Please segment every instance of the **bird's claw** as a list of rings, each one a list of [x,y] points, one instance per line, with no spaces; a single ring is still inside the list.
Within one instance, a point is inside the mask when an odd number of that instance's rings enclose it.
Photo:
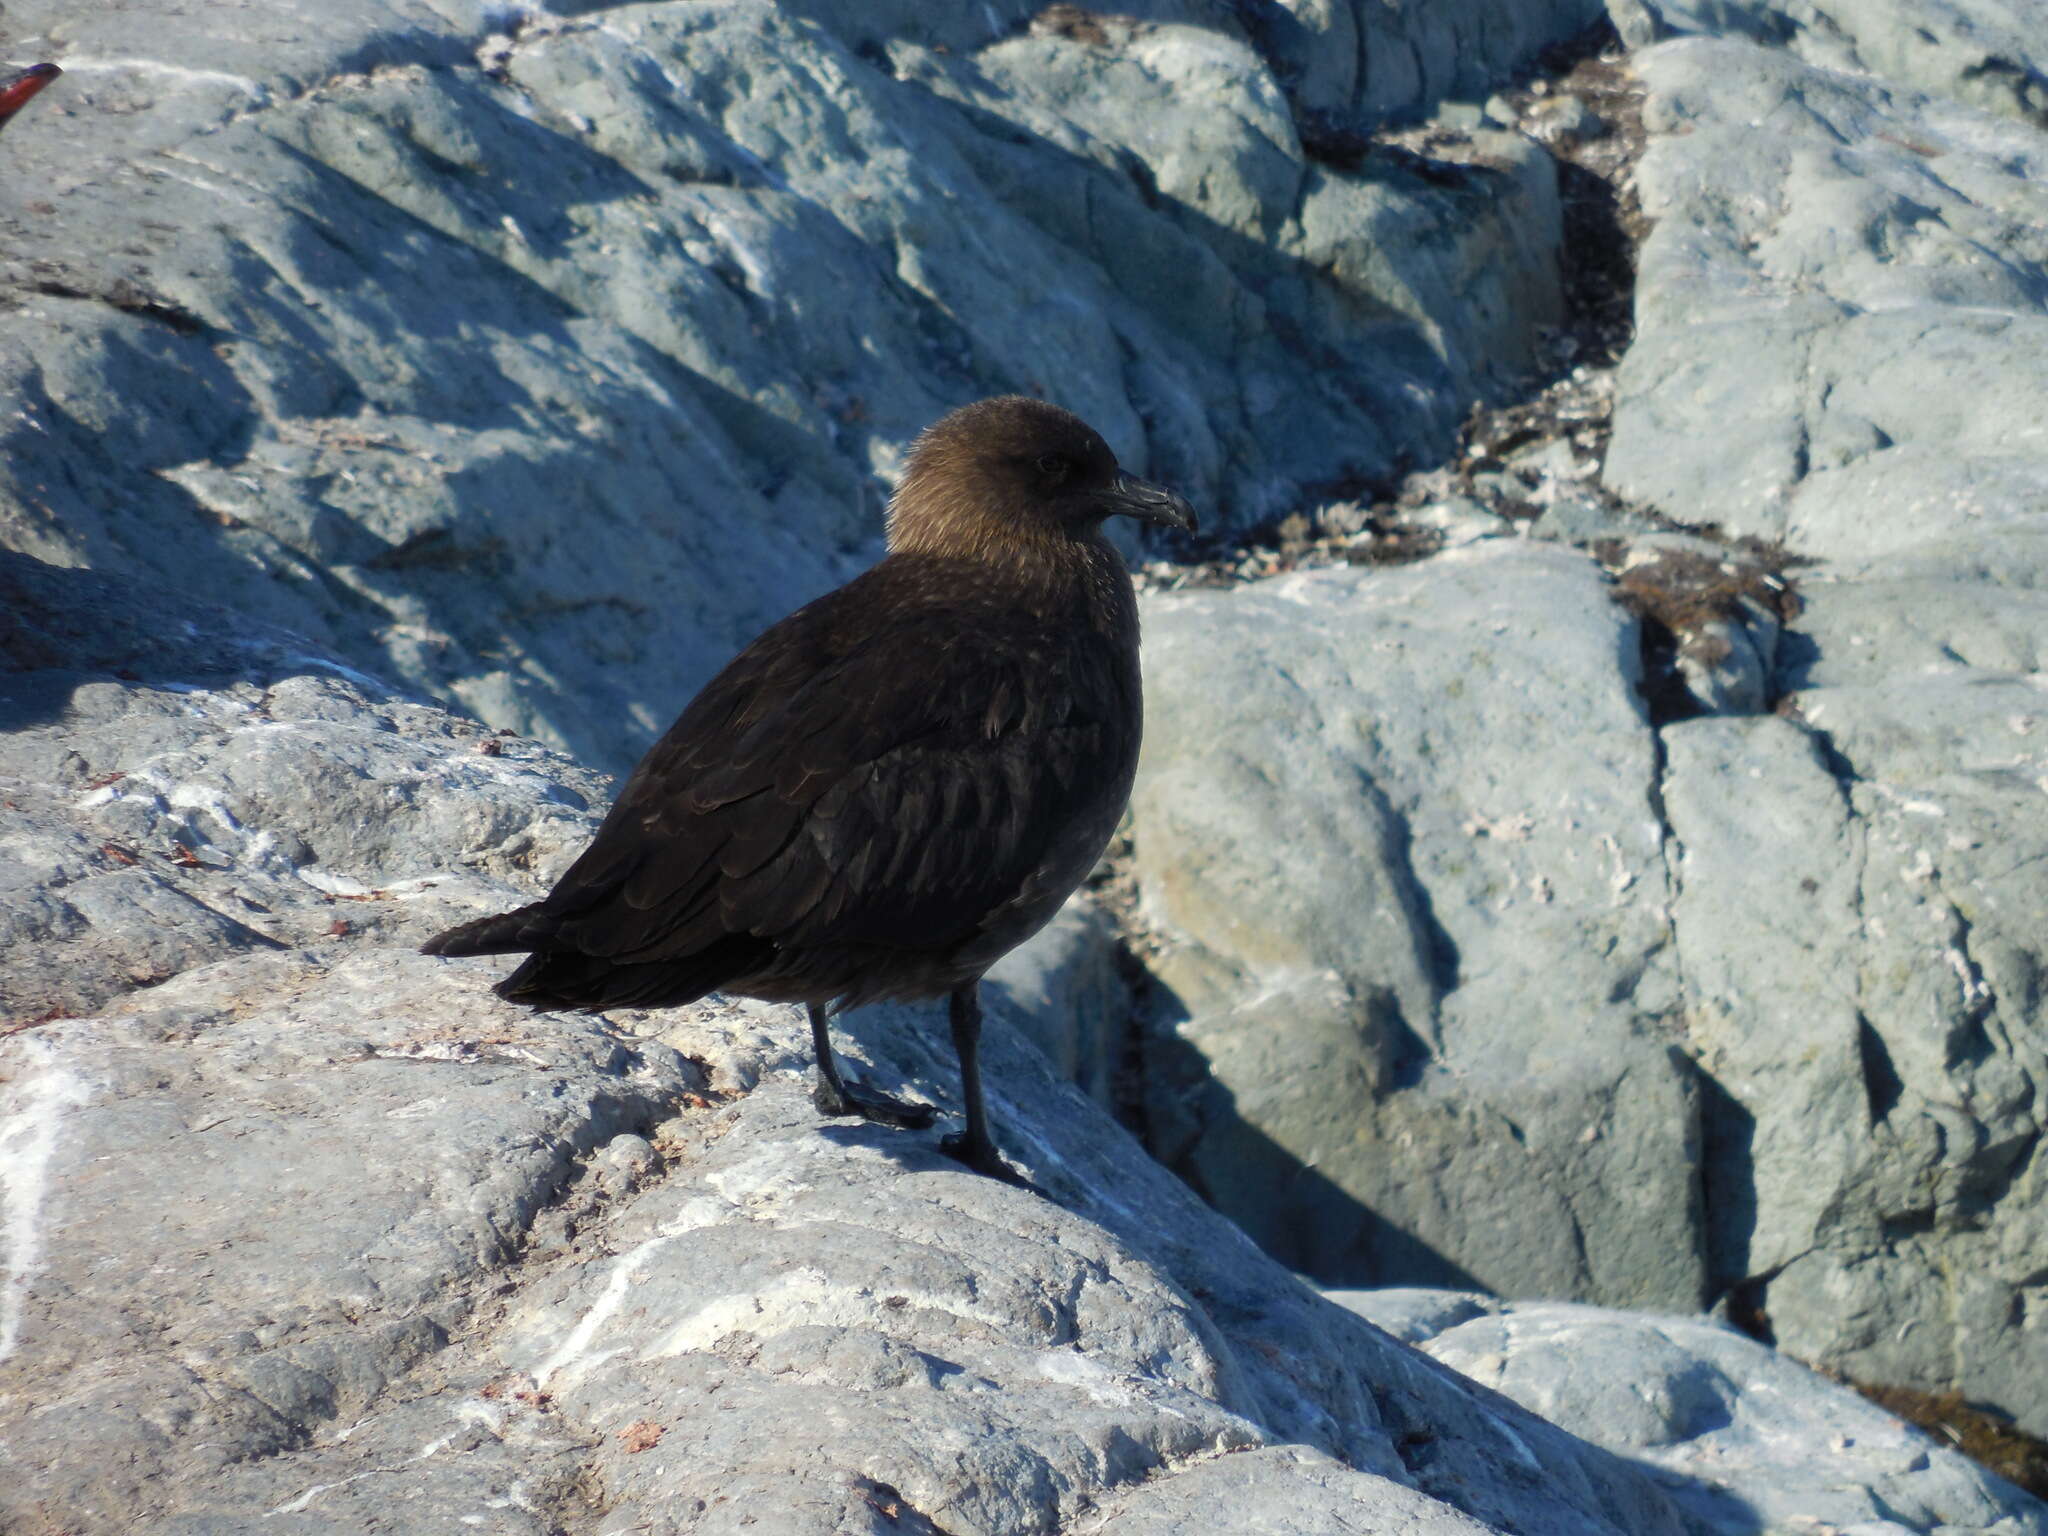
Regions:
[[[940,1149],[973,1171],[983,1175],[1041,1195],[1043,1191],[1009,1165],[988,1141],[977,1144],[964,1134],[949,1134],[941,1139]]]
[[[930,1125],[937,1114],[933,1105],[896,1099],[879,1093],[855,1088],[849,1084],[838,1088],[821,1078],[813,1087],[813,1103],[822,1114],[833,1117],[858,1116],[869,1121],[904,1129],[921,1129]]]

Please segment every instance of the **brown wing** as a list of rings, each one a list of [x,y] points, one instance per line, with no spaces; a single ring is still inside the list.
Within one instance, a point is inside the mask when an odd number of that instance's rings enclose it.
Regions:
[[[1019,893],[1047,858],[1060,832],[1122,776],[1135,743],[1136,704],[1107,644],[1048,635],[1040,624],[1013,615],[929,607],[864,628],[844,650],[823,638],[840,631],[826,606],[857,594],[858,582],[769,631],[712,682],[636,769],[596,838],[546,900],[528,912],[532,947],[636,964],[686,957],[739,933],[791,947],[851,943],[941,951],[971,936],[990,914]]]

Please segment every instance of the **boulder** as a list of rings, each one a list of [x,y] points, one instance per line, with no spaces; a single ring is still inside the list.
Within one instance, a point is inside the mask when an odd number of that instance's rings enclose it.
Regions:
[[[140,812],[131,865],[197,906],[261,908],[266,943],[195,937],[141,984],[81,965],[75,989],[0,1035],[0,1523],[20,1532],[507,1531],[673,1530],[1051,1532],[1088,1519],[1109,1530],[1152,1531],[1214,1506],[1211,1529],[1677,1534],[1689,1527],[1644,1474],[1417,1354],[1314,1294],[1155,1163],[1085,1095],[1056,1079],[998,998],[987,1058],[1001,1138],[1038,1187],[1018,1190],[965,1172],[926,1134],[820,1119],[808,1100],[806,1030],[797,1009],[718,1000],[659,1014],[531,1014],[489,993],[504,962],[430,960],[412,942],[453,911],[503,905],[536,888],[595,813],[568,802],[589,775],[537,746],[499,742],[238,617],[10,556],[6,805],[36,839],[91,845],[112,802],[88,780],[27,792],[60,739],[117,761]],[[840,1027],[862,1073],[956,1103],[939,1010],[880,1007]],[[0,973],[47,947],[83,960],[155,920],[104,905],[61,945],[6,928]],[[8,898],[68,902],[99,876],[83,854],[33,867]],[[352,800],[398,784],[379,818]],[[320,912],[383,914],[319,931]]]
[[[8,857],[0,863],[0,944],[9,956],[0,988],[0,1019],[86,1015],[112,999],[228,955],[295,952],[371,933],[418,941],[463,912],[480,880],[496,891],[509,879],[533,890],[568,866],[610,796],[606,778],[539,748],[415,700],[288,633],[181,598],[0,552],[0,781]]]
[[[1590,559],[1546,544],[1491,539],[1406,568],[1322,570],[1219,590],[1150,595],[1144,606],[1150,726],[1133,812],[1134,857],[1159,991],[1147,1047],[1146,1116],[1153,1149],[1286,1261],[1330,1283],[1370,1285],[1412,1278],[1667,1308],[1699,1305],[1708,1284],[1698,1233],[1698,1107],[1692,1071],[1664,1017],[1677,1001],[1655,747],[1635,692],[1636,628]]]
[[[1588,550],[1544,558],[1483,529],[1479,543],[1406,569],[1310,574],[1148,602],[1152,745],[1132,835],[1164,997],[1151,1023],[1150,1144],[1277,1252],[1329,1284],[1413,1281],[1681,1309],[1710,1300],[1801,1358],[1863,1380],[1966,1395],[2042,1435],[2040,1104],[2048,1047],[2037,982],[2048,925],[2040,659],[2048,402],[2040,193],[2048,138],[2026,121],[1735,38],[1688,36],[1637,53],[1650,145],[1636,178],[1651,225],[1597,495],[1572,451],[1517,448],[1504,462],[1542,517],[1532,531]],[[1676,697],[1632,698],[1656,647],[1675,647]],[[1608,604],[1595,560],[1615,574],[1624,612]]]
[[[1767,35],[1782,50],[1727,38],[1685,37],[1637,55],[1653,133],[1640,184],[1656,224],[1642,252],[1638,337],[1622,366],[1608,483],[1685,521],[1784,542],[1808,564],[1793,573],[1800,607],[1778,643],[1768,692],[1780,718],[1677,721],[1662,731],[1686,1048],[1703,1072],[1705,1234],[1718,1289],[1738,1298],[1792,1353],[1866,1379],[1998,1404],[2034,1434],[2048,1432],[2045,1361],[2031,1322],[2044,1263],[2042,1196],[2033,1169],[2046,1028],[2033,978],[2042,964],[2040,594],[2048,467],[2035,425],[2048,412],[2048,123],[1957,82],[2021,81],[2031,65],[2001,42],[1996,5],[1932,6],[1908,68],[1870,41],[1885,6],[1848,7]],[[1763,37],[1751,23],[1771,8],[1723,7],[1711,29]],[[1980,66],[1985,56],[2020,59],[2018,71]]]
[[[318,13],[239,2],[200,32],[167,0],[104,8],[25,0],[7,12],[13,46],[65,66],[63,81],[10,131],[0,279],[0,546],[202,592],[309,636],[349,664],[619,772],[738,643],[874,557],[883,501],[910,436],[954,404],[1006,390],[1053,395],[1098,425],[1128,464],[1181,482],[1215,526],[1247,526],[1289,508],[1306,485],[1376,476],[1446,445],[1474,394],[1504,388],[1560,313],[1559,208],[1548,154],[1501,133],[1429,159],[1299,133],[1287,90],[1303,27],[1248,33],[1233,7],[1193,0],[1100,20],[1074,7],[711,3],[576,6],[563,16],[384,0],[338,0]],[[1453,76],[1492,76],[1588,17],[1587,0],[1556,0],[1513,26],[1356,4],[1303,26],[1333,40],[1363,14],[1419,67],[1352,93],[1365,115],[1426,105]]]
[[[1411,117],[1445,99],[1476,104],[1506,77],[1526,70],[1528,60],[1546,47],[1576,37],[1601,19],[1598,0],[1537,0],[1507,8],[1464,0],[1434,0],[1430,4],[1359,5],[1340,0],[1277,0],[1272,4],[1247,9],[1249,26],[1275,60],[1278,74],[1303,114],[1338,122]]]
[[[101,837],[106,785],[42,782],[43,758],[63,739],[112,755],[150,816],[131,863],[196,904],[260,906],[271,943],[193,944],[140,984],[83,963],[154,919],[111,917],[57,945],[0,928],[0,975],[51,947],[79,962],[74,1002],[6,1025],[0,1053],[0,1524],[27,1533],[593,1532],[1155,1532],[1705,1536],[1745,1529],[1730,1513],[1882,1511],[1888,1532],[2048,1531],[2042,1508],[1867,1407],[1856,1413],[1767,1350],[1698,1325],[1438,1295],[1423,1302],[1318,1296],[1151,1159],[1082,1092],[1054,1077],[1007,998],[995,996],[986,1059],[1002,1138],[1035,1190],[967,1174],[926,1134],[820,1119],[808,1100],[806,1029],[795,1009],[719,999],[659,1013],[533,1015],[489,993],[504,962],[427,959],[412,944],[430,925],[531,893],[594,820],[591,776],[541,747],[481,733],[240,616],[9,556],[4,791],[10,847]],[[950,1107],[958,1095],[938,1010],[879,1007],[843,1019],[839,1035],[862,1074]],[[69,901],[96,876],[55,860],[9,890]],[[407,788],[375,817],[355,800],[392,782]],[[333,910],[376,919],[317,926]]]
[[[2048,903],[2034,738],[2044,724],[2034,677],[1953,669],[1865,686],[1808,689],[1795,696],[1804,720],[1692,721],[1668,728],[1665,790],[1679,890],[1674,909],[1689,1048],[1704,1075],[1706,1238],[1717,1277],[1765,1315],[1777,1341],[1796,1355],[1865,1380],[1955,1391],[2001,1407],[2037,1436],[2048,1429],[2043,1342],[2028,1320],[2048,1256],[2048,1222],[2032,1164],[2039,1137],[2042,1028],[2034,985]]]
[[[1685,38],[1636,55],[1651,141],[1636,178],[1652,229],[1640,248],[1635,337],[1621,366],[1606,484],[1683,522],[1789,544],[1805,557],[1862,561],[1893,555],[1932,539],[1990,531],[2048,510],[2048,450],[2030,430],[2048,393],[2048,240],[2048,133],[1895,84],[1812,67],[1783,52],[1725,39]]]
[[[1166,1183],[1127,1190],[1128,1145],[1015,1042],[1029,1034],[1100,1103],[1135,1059],[1147,1144],[1288,1264],[1334,1284],[1408,1281],[1680,1310],[1712,1303],[1828,1369],[1974,1397],[2048,1433],[2042,1345],[2042,748],[2048,141],[2034,107],[2039,29],[1995,0],[1616,5],[1637,53],[1651,147],[1634,181],[1650,220],[1610,439],[1588,420],[1567,454],[1503,444],[1494,493],[1410,510],[1436,558],[1147,598],[1152,738],[1131,831],[1138,907],[1119,936],[1081,906],[997,978],[1010,1123],[1062,1214],[1037,1227],[909,1142],[806,1120],[788,1017],[709,1006],[680,1020],[531,1021],[409,951],[441,922],[538,891],[575,851],[606,788],[544,744],[621,768],[739,641],[874,557],[879,510],[908,436],[953,402],[1006,388],[1056,393],[1234,533],[1444,454],[1470,401],[1505,391],[1564,312],[1564,210],[1537,132],[1565,153],[1592,125],[1491,89],[1589,6],[1142,3],[1113,17],[1068,7],[653,2],[518,15],[413,1],[217,6],[223,26],[195,33],[167,0],[108,8],[19,0],[9,47],[68,70],[9,131],[0,321],[2,614],[0,944],[9,1026],[5,1336],[20,1347],[0,1481],[44,1527],[226,1529],[225,1522],[579,1529],[688,1485],[710,1523],[762,1516],[746,1493],[812,1453],[784,1523],[1156,1527],[1233,1504],[1332,1528],[1719,1529],[1697,1500],[1645,1504],[1633,1470],[1556,1440],[1503,1484],[1494,1399],[1388,1393],[1414,1362],[1280,1294],[1286,1279]],[[885,1014],[851,1024],[867,1068],[948,1093],[928,1020]],[[626,1298],[659,1279],[661,1318],[700,1318],[708,1348],[651,1355]],[[932,1208],[808,1262],[779,1226],[835,1241],[914,1183]],[[995,1230],[1016,1287],[977,1313],[960,1255]],[[982,1398],[839,1415],[846,1392],[977,1393],[1001,1383],[1013,1421]],[[743,1313],[792,1274],[789,1326],[751,1355]],[[683,1237],[701,1220],[751,1268],[725,1291]],[[1117,940],[1151,967],[1140,1036],[1128,1038]],[[1613,69],[1593,101],[1617,156],[1636,131]],[[1684,699],[1642,701],[1645,654],[1670,641]],[[1040,1360],[1085,1295],[1089,1364]],[[1397,143],[1371,130],[1455,91],[1470,99]],[[136,1231],[162,1232],[161,1276],[125,1274]]]
[[[1948,97],[1978,108],[2048,127],[2048,38],[2042,34],[2038,12],[2021,0],[1800,0],[1610,0],[1609,11],[1625,41],[1637,48],[1680,33],[1725,36],[1782,48],[1804,61],[1833,70],[1868,74]]]
[[[1869,1400],[1721,1324],[1691,1317],[1616,1312],[1562,1303],[1504,1302],[1471,1294],[1397,1289],[1328,1293],[1337,1301],[1437,1359],[1637,1464],[1666,1474],[1660,1480],[1699,1530],[1743,1536],[1761,1529],[1857,1532],[1972,1531],[2011,1536],[2048,1529],[2048,1510],[1949,1446],[1892,1418]]]

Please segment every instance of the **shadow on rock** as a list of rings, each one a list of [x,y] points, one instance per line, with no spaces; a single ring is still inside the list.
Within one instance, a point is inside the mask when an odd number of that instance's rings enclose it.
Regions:
[[[342,665],[299,636],[192,599],[93,571],[50,565],[29,556],[0,550],[0,733],[17,732],[62,720],[75,690],[96,681],[183,689],[245,681],[261,685],[285,676],[311,672],[339,676],[387,695],[388,686]]]
[[[1204,1053],[1175,1033],[1171,1021],[1187,1014],[1173,990],[1155,981],[1148,990],[1140,1049],[1150,1115],[1144,1128],[1149,1149],[1208,1202],[1227,1213],[1273,1258],[1324,1287],[1364,1288],[1400,1284],[1470,1291],[1488,1291],[1484,1282],[1423,1239],[1388,1220],[1240,1114],[1236,1093],[1215,1076]],[[1428,1056],[1427,1048],[1392,1008],[1382,1008],[1379,1033],[1390,1036],[1388,1080],[1377,1089],[1361,1080],[1358,1093],[1373,1098],[1412,1086]],[[1169,1102],[1181,1111],[1160,1113]]]

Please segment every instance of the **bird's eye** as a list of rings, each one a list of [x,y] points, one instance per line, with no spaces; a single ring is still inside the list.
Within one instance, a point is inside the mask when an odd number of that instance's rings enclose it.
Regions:
[[[1069,462],[1064,456],[1054,453],[1040,455],[1036,462],[1036,469],[1050,481],[1056,484],[1065,479],[1069,471]]]

